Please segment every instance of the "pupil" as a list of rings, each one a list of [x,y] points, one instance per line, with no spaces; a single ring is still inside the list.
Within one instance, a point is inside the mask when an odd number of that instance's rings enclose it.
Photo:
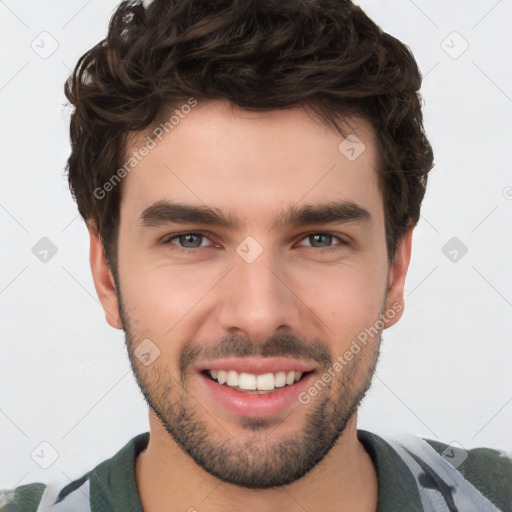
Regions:
[[[189,242],[192,244],[187,246],[189,247],[198,247],[202,244],[200,244],[201,240],[201,236],[200,235],[192,234],[181,235],[181,240],[182,244],[186,246]],[[196,239],[195,244],[194,242],[194,238]]]
[[[324,241],[327,241],[327,245],[324,244],[324,246],[328,246],[329,245],[328,241],[329,242],[331,238],[331,235],[319,234],[316,234],[311,236],[315,240],[315,242],[320,241],[320,245],[322,241],[322,238],[324,238]]]

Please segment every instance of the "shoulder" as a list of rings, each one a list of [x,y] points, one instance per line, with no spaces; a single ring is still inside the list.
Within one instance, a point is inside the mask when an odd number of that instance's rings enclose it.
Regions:
[[[509,454],[489,448],[478,448],[467,450],[456,443],[449,444],[419,437],[405,432],[399,432],[392,436],[381,437],[371,433],[358,431],[358,436],[374,461],[379,478],[379,501],[382,490],[386,491],[388,500],[393,501],[413,488],[419,492],[407,499],[407,508],[394,506],[390,510],[409,510],[413,501],[417,510],[423,510],[421,503],[438,503],[440,498],[450,510],[479,511],[491,511],[512,512],[512,458]],[[469,502],[473,507],[467,507]]]
[[[449,445],[445,443],[428,439],[424,439],[432,448],[454,467],[477,489],[504,512],[512,512],[512,455],[493,449],[487,448],[477,448],[466,450],[453,444]]]
[[[35,512],[39,505],[42,496],[46,488],[45,484],[37,482],[17,487],[14,489],[0,490],[0,512]]]

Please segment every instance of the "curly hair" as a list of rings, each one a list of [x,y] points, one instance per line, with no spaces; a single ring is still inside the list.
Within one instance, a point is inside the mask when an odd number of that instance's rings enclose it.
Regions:
[[[116,9],[111,19],[107,36],[81,57],[64,87],[67,99],[74,107],[70,122],[71,153],[66,166],[70,189],[85,222],[93,221],[101,239],[107,259],[115,268],[121,185],[99,199],[94,191],[107,182],[121,165],[131,133],[140,133],[156,124],[170,108],[190,98],[225,99],[247,110],[264,111],[302,106],[316,114],[320,120],[342,133],[341,120],[355,114],[370,122],[376,134],[379,185],[383,195],[388,259],[393,261],[400,238],[418,222],[429,173],[433,166],[433,152],[424,132],[420,97],[421,74],[409,48],[383,30],[349,0],[154,0],[146,6],[143,1],[123,1]]]

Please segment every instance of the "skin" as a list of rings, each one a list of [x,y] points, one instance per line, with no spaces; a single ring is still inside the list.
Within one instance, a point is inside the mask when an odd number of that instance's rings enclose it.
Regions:
[[[246,418],[236,416],[223,409],[204,391],[190,365],[180,373],[180,357],[190,345],[199,348],[196,364],[210,348],[214,352],[231,335],[256,353],[282,334],[293,335],[294,345],[312,353],[309,340],[316,340],[331,362],[348,350],[357,335],[376,323],[381,313],[394,309],[393,317],[384,317],[384,329],[396,323],[402,315],[404,283],[411,253],[412,229],[400,241],[393,263],[387,260],[383,202],[377,179],[375,137],[372,127],[362,119],[351,118],[350,129],[365,145],[365,151],[353,162],[337,149],[344,138],[331,128],[307,115],[302,108],[253,113],[234,108],[224,100],[202,101],[123,179],[118,246],[118,271],[116,281],[104,257],[102,245],[92,222],[89,226],[91,242],[90,261],[96,289],[110,326],[125,330],[132,367],[145,394],[169,423],[176,425],[176,409],[188,410],[196,423],[205,427],[204,446],[218,447],[223,443],[239,458],[248,452],[244,444],[250,442],[254,460],[243,460],[242,468],[279,467],[275,448],[288,439],[303,441],[309,418],[325,403],[328,425],[335,424],[342,413],[349,415],[333,439],[323,439],[325,455],[296,480],[272,487],[252,489],[221,479],[183,450],[153,408],[149,409],[150,443],[136,461],[136,480],[145,512],[162,510],[255,511],[376,511],[378,486],[375,468],[357,437],[357,406],[368,386],[377,360],[380,332],[306,405],[296,403],[275,418],[250,428]],[[191,223],[142,226],[139,217],[144,210],[161,199],[218,209],[241,221],[237,229]],[[315,223],[310,225],[273,227],[276,214],[292,205],[318,205],[331,201],[351,201],[369,211],[372,222]],[[161,353],[148,367],[133,356],[133,350],[143,339],[151,339]],[[264,251],[249,265],[235,250],[248,235],[254,238]],[[179,238],[169,244],[169,235],[188,232],[205,234],[200,247],[181,252]],[[335,237],[315,243],[308,235],[325,232]],[[316,360],[320,377],[330,365]],[[135,138],[130,152],[141,145]]]

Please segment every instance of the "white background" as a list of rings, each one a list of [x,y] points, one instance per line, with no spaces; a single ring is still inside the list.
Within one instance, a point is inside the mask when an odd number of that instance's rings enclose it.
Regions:
[[[437,159],[414,240],[412,261],[406,284],[406,311],[400,323],[384,333],[382,354],[374,384],[361,409],[359,427],[385,434],[399,428],[425,437],[459,443],[466,448],[486,446],[512,451],[512,339],[510,322],[512,318],[512,120],[512,0],[359,0],[360,4],[379,25],[412,48],[424,75],[425,125]],[[0,277],[1,352],[0,367],[0,489],[37,481],[67,483],[114,453],[133,436],[148,429],[146,408],[129,367],[122,333],[109,327],[96,297],[88,263],[88,234],[71,198],[63,172],[69,151],[68,134],[69,108],[65,108],[63,84],[80,55],[105,36],[111,13],[117,2],[111,0],[0,2],[2,62],[0,68],[1,154],[0,227],[2,235]],[[31,251],[41,237],[48,237],[59,250],[44,264]],[[454,263],[441,250],[455,236],[469,249]],[[54,449],[59,456],[48,469],[42,469],[30,456],[35,449],[41,463],[50,463]],[[47,58],[41,58],[30,45],[48,52],[58,42],[58,48]],[[466,40],[470,47],[460,56]]]

